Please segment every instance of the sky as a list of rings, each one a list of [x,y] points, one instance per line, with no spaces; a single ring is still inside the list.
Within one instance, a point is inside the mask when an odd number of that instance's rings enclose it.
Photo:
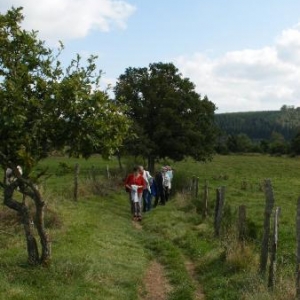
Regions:
[[[67,65],[78,53],[84,58],[94,55],[98,55],[97,66],[103,71],[102,80],[103,90],[108,84],[113,86],[118,78],[129,67],[147,67],[152,63],[162,62],[173,63],[184,77],[188,77],[195,85],[195,89],[202,97],[207,96],[217,107],[216,113],[273,110],[279,110],[283,105],[300,107],[300,0],[294,0],[172,0],[35,0],[0,0],[0,13],[4,14],[12,7],[23,7],[24,22],[23,28],[29,30],[37,30],[40,38],[51,48],[57,47],[58,41],[62,41],[65,47],[61,58]]]

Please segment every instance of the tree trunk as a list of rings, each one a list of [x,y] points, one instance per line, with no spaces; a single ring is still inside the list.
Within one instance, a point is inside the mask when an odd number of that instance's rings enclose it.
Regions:
[[[42,251],[41,256],[39,261],[40,263],[41,264],[46,266],[50,264],[51,252],[50,240],[45,230],[44,221],[44,215],[45,203],[42,199],[41,195],[37,187],[33,184],[29,182],[27,182],[29,188],[30,188],[31,192],[26,195],[28,195],[32,198],[35,204],[36,211],[35,212],[35,224],[40,240]]]
[[[36,197],[35,201],[36,207],[36,212],[35,219],[37,231],[39,235],[41,244],[42,250],[40,261],[41,265],[48,265],[50,264],[51,254],[51,246],[48,234],[46,233],[44,225],[44,212],[45,204],[42,200],[41,196],[38,190],[36,190],[35,197]]]
[[[4,193],[4,204],[10,208],[18,212],[21,216],[26,238],[28,258],[28,263],[31,265],[37,265],[39,262],[39,256],[37,244],[36,240],[33,234],[31,224],[29,211],[25,203],[20,203],[17,201],[13,200],[13,194],[18,185],[16,181],[11,184],[5,186]]]
[[[150,155],[148,157],[148,170],[152,176],[154,176],[155,166],[155,160],[154,156]]]
[[[44,212],[45,204],[37,188],[31,182],[24,179],[19,176],[18,175],[18,179],[10,184],[4,186],[4,204],[10,208],[18,212],[22,217],[22,221],[24,228],[27,245],[28,259],[28,263],[31,265],[39,265],[37,264],[49,265],[50,261],[51,254],[51,250],[49,238],[45,230],[44,223]],[[20,191],[25,195],[30,197],[34,201],[36,210],[35,213],[34,223],[36,227],[40,239],[41,249],[41,256],[39,257],[38,246],[35,238],[33,234],[33,228],[29,210],[25,202],[21,203],[13,199],[13,194],[17,187],[20,187]]]
[[[123,171],[123,168],[121,160],[121,156],[120,151],[117,151],[117,157],[120,171]]]

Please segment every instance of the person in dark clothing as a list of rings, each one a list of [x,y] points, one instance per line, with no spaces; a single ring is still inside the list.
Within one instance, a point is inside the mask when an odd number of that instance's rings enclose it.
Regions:
[[[148,197],[147,202],[147,209],[145,210],[149,211],[151,210],[153,206],[152,203],[152,199],[156,197],[157,193],[157,187],[155,179],[152,177],[150,178],[149,179],[150,191],[147,196]]]
[[[156,184],[156,194],[155,199],[154,206],[155,208],[158,204],[165,205],[165,198],[164,191],[163,180],[163,176],[162,172],[158,171],[155,175],[154,179]]]

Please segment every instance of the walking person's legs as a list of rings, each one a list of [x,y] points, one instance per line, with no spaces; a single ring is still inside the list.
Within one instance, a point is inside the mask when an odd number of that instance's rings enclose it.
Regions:
[[[149,193],[148,189],[144,189],[143,191],[142,198],[142,211],[145,212],[148,210],[148,193]]]
[[[138,193],[138,197],[139,201],[137,203],[137,220],[140,221],[142,220],[142,205],[143,199],[142,195],[143,195],[141,192],[139,195]]]
[[[164,190],[165,202],[168,202],[169,198],[169,188],[168,187],[164,187]]]
[[[165,191],[163,190],[161,190],[160,194],[160,198],[161,200],[160,201],[161,205],[165,205],[166,201],[165,195]]]
[[[137,202],[133,202],[134,208],[133,220],[136,221],[138,218],[139,207],[139,203]]]
[[[152,207],[152,196],[150,192],[148,192],[147,199],[147,211],[150,211]]]
[[[129,193],[129,198],[130,212],[132,216],[134,216],[135,210],[135,205],[133,199],[132,201],[131,193]]]

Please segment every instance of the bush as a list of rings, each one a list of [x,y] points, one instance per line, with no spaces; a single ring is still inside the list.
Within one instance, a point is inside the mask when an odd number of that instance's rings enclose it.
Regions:
[[[189,178],[189,176],[187,172],[181,171],[176,172],[175,170],[174,175],[172,182],[172,193],[174,194],[178,192],[185,192],[189,190],[190,188],[191,182],[191,178]]]
[[[64,162],[59,162],[59,165],[56,171],[56,174],[57,176],[61,176],[72,173],[73,172],[73,168],[71,166]]]

